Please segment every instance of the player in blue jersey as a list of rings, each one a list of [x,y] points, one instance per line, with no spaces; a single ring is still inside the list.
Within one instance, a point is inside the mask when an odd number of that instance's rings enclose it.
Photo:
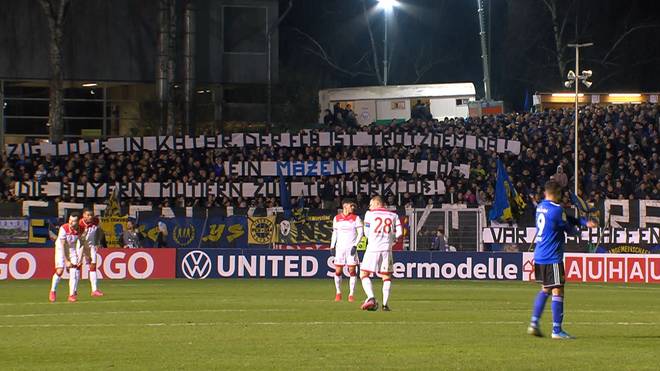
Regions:
[[[528,330],[528,334],[542,337],[539,327],[539,320],[544,309],[548,297],[552,294],[552,306],[553,322],[552,339],[569,339],[573,338],[562,329],[564,309],[563,301],[564,297],[564,265],[563,261],[565,233],[575,234],[579,232],[578,226],[597,227],[596,223],[585,218],[575,218],[566,214],[558,202],[561,198],[561,186],[558,182],[550,180],[545,185],[545,199],[536,208],[536,223],[537,233],[535,242],[536,246],[534,253],[536,280],[542,283],[542,288],[535,300],[530,324]]]

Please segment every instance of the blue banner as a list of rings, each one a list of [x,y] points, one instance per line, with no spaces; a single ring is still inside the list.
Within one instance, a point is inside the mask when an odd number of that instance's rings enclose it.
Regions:
[[[154,218],[140,221],[140,229],[144,236],[143,247],[157,247],[158,222],[164,223],[167,231],[166,246],[176,248],[247,248],[247,218],[243,216],[232,216],[228,217],[218,216],[212,216],[207,218],[187,218],[183,217],[169,218]]]
[[[328,251],[276,251],[265,249],[178,249],[177,254],[177,278],[197,279],[218,278],[331,278],[334,274],[333,258]],[[393,277],[399,279],[449,279],[472,280],[522,280],[522,253],[513,253],[415,252],[394,252]]]

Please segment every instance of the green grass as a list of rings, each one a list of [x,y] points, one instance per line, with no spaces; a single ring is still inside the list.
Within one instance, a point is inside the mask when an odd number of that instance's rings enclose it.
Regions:
[[[329,280],[102,281],[101,286],[107,295],[100,299],[81,294],[79,303],[64,302],[67,282],[62,281],[57,304],[47,303],[48,282],[44,281],[0,282],[0,370],[23,369],[117,369],[306,369],[484,369],[639,370],[660,368],[660,286],[586,285],[571,284],[567,291],[565,329],[579,339],[567,341],[528,337],[525,332],[532,301],[538,288],[530,283],[421,281],[403,280],[393,282],[391,305],[393,312],[361,312],[357,303],[335,303],[333,283]],[[543,320],[543,330],[550,331],[550,309],[548,304]],[[81,291],[87,292],[88,282],[83,282]],[[364,296],[358,286],[359,298]]]

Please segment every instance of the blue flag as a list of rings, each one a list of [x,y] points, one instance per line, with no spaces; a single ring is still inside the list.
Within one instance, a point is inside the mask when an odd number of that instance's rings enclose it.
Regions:
[[[598,208],[590,208],[588,204],[579,196],[575,194],[571,191],[570,192],[569,190],[571,203],[577,208],[579,212],[586,213],[591,213],[595,212]]]
[[[527,88],[525,91],[524,103],[523,105],[524,111],[529,112],[531,109],[531,103],[529,98],[530,96],[529,90]]]
[[[284,211],[284,215],[286,219],[290,219],[292,216],[292,207],[290,197],[290,193],[287,187],[284,176],[280,175],[279,179],[280,191],[280,203]]]
[[[497,165],[497,173],[495,194],[495,198],[491,209],[489,213],[489,220],[495,220],[508,221],[517,220],[522,214],[526,206],[526,205],[522,197],[515,189],[510,179],[502,162],[498,158]]]

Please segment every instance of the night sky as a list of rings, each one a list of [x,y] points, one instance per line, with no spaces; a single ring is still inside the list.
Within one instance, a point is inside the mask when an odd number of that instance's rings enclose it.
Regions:
[[[564,79],[560,74],[550,7],[556,3],[556,23],[561,31],[561,45],[574,42],[594,42],[595,46],[585,50],[581,58],[581,68],[594,70],[592,92],[629,91],[660,91],[660,1],[573,0],[487,0],[485,6],[490,9],[489,36],[493,98],[505,100],[511,108],[521,109],[526,92],[561,90]],[[369,35],[363,13],[362,0],[294,0],[292,9],[280,26],[281,73],[282,93],[290,99],[304,97],[325,87],[377,85]],[[476,0],[401,0],[401,6],[395,9],[390,21],[389,48],[393,50],[389,84],[437,83],[465,81],[473,81],[481,97],[483,92],[480,42]],[[377,0],[365,0],[378,54],[378,63],[382,63],[383,11],[375,8]],[[563,49],[562,54],[566,72],[574,67],[574,49]],[[288,0],[280,0],[280,13],[287,8]],[[318,55],[327,55],[327,61]]]

